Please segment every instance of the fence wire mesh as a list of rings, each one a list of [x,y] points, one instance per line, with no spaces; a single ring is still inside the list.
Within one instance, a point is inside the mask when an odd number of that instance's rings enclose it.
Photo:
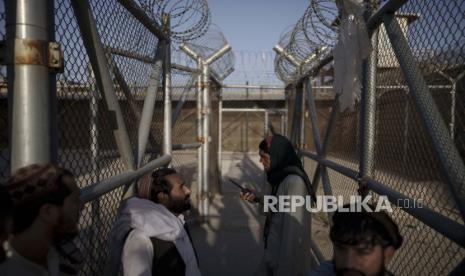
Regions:
[[[196,105],[197,97],[197,92],[196,85],[198,74],[194,74],[174,69],[172,71],[172,100],[173,116],[172,141],[173,145],[197,143],[197,109]],[[184,150],[173,151],[172,156],[172,166],[178,170],[182,176],[187,186],[197,194],[196,183],[198,184],[197,149],[188,149]]]
[[[377,66],[375,160],[374,179],[407,196],[417,199],[436,212],[463,225],[463,221],[435,156],[434,147],[422,123],[419,111],[406,83],[383,26],[380,26],[378,62]],[[59,164],[74,172],[80,186],[84,187],[116,175],[126,169],[117,148],[111,126],[112,119],[108,113],[104,98],[98,89],[73,11],[69,0],[55,0],[56,40],[61,43],[66,59],[64,73],[57,75],[59,148]],[[463,17],[465,6],[461,1],[432,1],[410,0],[395,15],[451,136],[463,161],[465,157],[465,62]],[[115,0],[90,0],[90,6],[96,20],[98,32],[104,45],[112,78],[132,146],[137,144],[137,133],[145,94],[158,43],[158,39]],[[286,96],[261,89],[222,89],[223,109],[235,109],[229,112],[220,111],[218,106],[219,88],[212,85],[210,163],[217,165],[217,150],[245,152],[254,151],[265,133],[267,119],[277,133],[292,133],[286,129],[297,128],[299,124],[293,118],[300,115],[294,104],[298,88],[294,86],[287,86]],[[392,215],[399,226],[405,241],[390,269],[398,275],[447,274],[465,257],[464,249],[398,207]],[[107,236],[114,221],[122,194],[122,187],[85,205],[80,222],[80,241],[87,259],[81,275],[101,275],[108,251]],[[305,13],[293,29],[282,36],[281,43],[302,62],[311,54],[323,55],[334,43],[336,29],[332,24],[337,13],[333,1],[313,0]],[[196,74],[172,69],[173,109],[181,102],[177,121],[173,126],[173,144],[197,143]],[[360,156],[360,107],[357,103],[353,110],[346,110],[338,115],[334,133],[328,144],[327,158],[358,172]],[[206,58],[227,43],[222,33],[215,25],[209,30],[210,16],[205,1],[191,1],[188,12],[180,13],[176,27],[181,26],[185,13],[192,13],[196,28],[178,29],[174,34],[178,40],[189,40],[188,44]],[[328,126],[334,100],[332,89],[333,68],[331,63],[312,75],[319,126],[318,130],[322,141]],[[4,130],[0,134],[0,182],[9,176],[8,112],[6,66],[0,64],[0,128]],[[143,164],[160,154],[163,128],[163,92],[161,88],[157,92],[156,106],[147,149]],[[197,179],[196,149],[173,152],[173,167],[179,168],[188,182],[193,184]],[[313,237],[327,259],[332,257],[332,249],[328,237],[328,217],[318,213],[313,221]],[[333,194],[347,196],[356,194],[359,183],[328,168],[329,178]],[[139,1],[149,15],[158,20],[162,11],[175,11],[181,2],[172,1],[174,7],[163,1]],[[279,56],[275,61],[279,77],[286,81],[294,81],[298,76],[292,64]],[[234,54],[228,53],[211,66],[212,71],[221,79],[234,65]],[[307,113],[304,132],[306,149],[315,151],[311,128]],[[3,0],[0,4],[0,40],[5,40],[5,8]],[[306,171],[313,177],[318,163],[305,158]],[[266,109],[268,118],[263,111],[246,112],[239,109]],[[219,131],[218,112],[222,112],[223,126]],[[195,62],[184,60],[183,64],[195,68]],[[218,131],[222,133],[221,149],[218,144]],[[317,193],[324,194],[321,180]],[[315,65],[307,62],[303,70]]]
[[[462,225],[463,220],[434,150],[436,146],[431,140],[424,126],[421,114],[410,91],[383,25],[379,28],[377,64],[374,171],[373,178],[390,188],[411,198],[440,214]],[[410,0],[399,9],[395,16],[417,64],[443,119],[463,161],[465,157],[464,130],[465,60],[463,18],[465,7],[460,1],[437,2]],[[443,275],[451,272],[465,257],[465,249],[396,206],[392,216],[399,225],[404,242],[389,269],[397,275]],[[328,142],[327,159],[359,172],[361,151],[360,122],[361,107],[358,101],[352,109],[338,113],[332,137]],[[334,64],[330,63],[311,75],[318,119],[318,131],[322,142],[327,130],[335,98],[332,89]],[[316,44],[308,44],[309,40],[299,39],[299,32],[307,32],[313,28],[302,30],[302,18],[281,41],[288,51],[295,53],[299,49],[306,49],[307,55],[315,53],[314,49],[320,46],[332,46],[331,40]],[[325,214],[316,214],[313,221],[313,238],[327,259],[332,258],[332,249],[327,237],[329,222]],[[330,184],[333,194],[347,196],[357,194],[358,182],[328,168]],[[296,67],[282,56],[275,59],[277,74],[285,81],[293,81],[298,77]],[[288,100],[289,124],[293,123],[292,114],[299,112],[295,99],[300,87],[294,83],[287,86]],[[310,121],[306,118],[305,143],[308,150],[316,153]],[[311,178],[315,173],[318,162],[305,158],[305,166]],[[324,194],[321,179],[317,193]],[[306,56],[296,55],[302,61]],[[310,8],[312,4],[325,1],[311,1]]]
[[[103,95],[98,88],[70,1],[66,0],[56,0],[55,5],[56,40],[60,42],[67,62],[63,74],[59,74],[57,79],[59,146],[59,164],[74,172],[81,188],[116,175],[127,170],[117,148],[113,134],[111,114],[108,112]],[[132,147],[138,144],[138,129],[144,100],[154,62],[158,39],[115,0],[96,0],[89,2],[95,19],[98,32],[105,50],[110,73]],[[122,194],[122,187],[85,205],[80,221],[80,241],[87,257],[81,275],[101,275],[108,252],[108,234],[115,220]],[[163,127],[163,91],[159,89],[157,96],[147,149],[141,165],[157,156],[161,150]]]
[[[133,8],[138,9],[155,25],[162,25],[162,13],[170,14],[170,36],[172,43],[169,55],[185,67],[197,68],[197,63],[178,50],[179,42],[189,43],[205,60],[228,43],[218,26],[210,27],[211,18],[207,0],[198,0],[186,2],[149,0],[143,1],[89,0],[89,10],[94,18],[99,40],[102,44],[110,77],[128,136],[131,150],[136,153],[143,107],[148,88],[153,78],[157,79],[155,107],[150,126],[148,142],[140,167],[159,156],[162,152],[164,116],[164,70],[156,71],[155,64],[156,58],[165,58],[166,52],[157,52],[161,44],[158,39],[141,20],[123,6],[133,3]],[[83,188],[118,175],[129,169],[119,151],[115,139],[115,114],[107,108],[107,98],[99,88],[82,36],[71,0],[54,0],[55,36],[64,52],[65,62],[64,74],[57,74],[58,126],[58,164],[74,172],[79,187]],[[80,219],[80,243],[86,257],[81,275],[102,275],[108,251],[108,235],[115,220],[124,188],[119,188],[86,204]],[[171,78],[173,115],[172,144],[190,144],[198,142],[197,123],[197,92],[198,73],[189,73],[171,68]],[[8,112],[6,66],[0,65],[0,127],[4,130],[0,134],[0,181],[6,180],[9,174]],[[211,165],[209,173],[211,186],[218,187],[218,116],[219,112],[218,103],[220,86],[212,81],[210,85],[210,114],[211,139],[206,142],[209,148]],[[186,182],[193,184],[198,180],[197,149],[173,151],[172,166],[179,169]],[[211,72],[219,82],[230,73],[234,64],[234,55],[229,52],[211,64]],[[5,40],[5,8],[3,0],[0,4],[0,40]]]
[[[451,191],[447,184],[434,150],[437,145],[432,143],[421,120],[421,115],[407,86],[403,75],[399,69],[398,61],[389,48],[390,44],[387,40],[380,44],[377,76],[378,80],[377,99],[377,109],[375,178],[389,187],[415,199],[420,199],[427,207],[463,225],[463,220],[459,212]],[[419,1],[409,1],[397,13],[398,20],[415,59],[434,99],[443,120],[449,128],[449,132],[464,161],[464,141],[460,139],[464,131],[464,117],[460,115],[465,109],[460,99],[465,93],[463,76],[465,72],[465,53],[463,47],[463,16],[465,6],[457,1],[442,3]],[[405,238],[405,244],[394,261],[393,270],[405,275],[411,274],[415,275],[422,274],[442,275],[451,271],[465,256],[465,250],[461,247],[401,210],[396,210],[394,216],[402,230]],[[380,29],[380,41],[387,39],[385,30]]]

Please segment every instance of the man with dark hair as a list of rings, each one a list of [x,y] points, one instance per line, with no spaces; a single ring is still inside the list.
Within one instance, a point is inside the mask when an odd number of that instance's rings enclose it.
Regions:
[[[333,214],[333,224],[330,231],[330,237],[333,244],[333,260],[324,262],[316,269],[309,274],[311,275],[349,275],[372,276],[394,275],[385,269],[394,256],[395,252],[402,244],[402,239],[397,224],[384,212],[369,212],[363,209],[359,212],[344,212],[338,211]],[[349,204],[342,206],[346,209],[351,208]]]
[[[280,276],[284,275],[289,276],[303,275],[307,273],[313,264],[310,249],[310,239],[311,213],[306,211],[305,207],[296,207],[295,212],[279,212],[275,213],[271,212],[266,213],[266,218],[264,230],[264,240],[265,248],[263,260],[257,274],[261,275]],[[263,140],[259,145],[259,149],[260,161],[263,165],[267,178],[267,180],[271,187],[271,195],[288,197],[297,196],[305,196],[310,195],[314,201],[315,198],[310,181],[307,176],[292,144],[286,137],[275,134]],[[256,202],[257,195],[253,192],[240,195],[245,200],[251,202]]]
[[[0,263],[2,263],[6,260],[7,256],[7,251],[9,246],[8,244],[8,240],[11,230],[11,222],[12,202],[9,194],[4,185],[0,183]]]
[[[25,275],[50,275],[77,274],[77,270],[82,259],[80,253],[76,247],[70,247],[70,240],[78,235],[78,223],[80,208],[79,196],[80,192],[71,172],[51,164],[34,164],[19,169],[12,175],[7,184],[13,203],[13,236],[10,241],[11,247],[11,257],[0,266],[1,275]]]
[[[140,276],[159,275],[167,275],[174,276],[183,275],[196,276],[200,275],[197,256],[188,230],[184,220],[183,213],[191,208],[190,197],[191,192],[177,172],[170,168],[161,168],[153,172],[150,179],[142,179],[138,186],[138,197],[129,198],[122,206],[119,217],[112,232],[112,238],[116,247],[122,244],[121,262],[123,266],[124,275],[129,276],[136,275]],[[115,267],[115,261],[111,261],[107,268]]]

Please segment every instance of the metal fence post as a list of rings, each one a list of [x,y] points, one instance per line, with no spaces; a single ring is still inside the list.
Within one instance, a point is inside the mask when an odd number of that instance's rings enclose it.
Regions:
[[[399,62],[402,71],[421,116],[423,124],[428,134],[431,139],[434,150],[438,158],[443,173],[462,216],[465,219],[465,166],[456,147],[440,114],[437,106],[424,79],[406,40],[402,33],[401,29],[393,14],[385,14],[383,20],[385,28],[395,54]]]
[[[56,88],[56,74],[52,72],[49,66],[48,56],[50,51],[50,46],[49,42],[53,42],[55,37],[54,10],[54,0],[7,0],[5,4],[6,18],[7,76],[8,87],[9,133],[11,144],[10,156],[12,172],[21,167],[35,163],[49,162],[56,163],[57,159]]]
[[[373,33],[371,39],[372,50],[368,58],[364,61],[363,66],[361,99],[359,131],[360,147],[360,159],[359,168],[361,180],[359,182],[359,192],[363,198],[366,196],[368,192],[365,185],[364,178],[373,176],[374,168],[375,146],[376,114],[376,83],[378,47],[378,28]]]
[[[265,138],[268,134],[269,130],[269,114],[267,110],[265,110],[264,113],[264,136]]]
[[[199,56],[197,59],[198,70],[199,68],[202,72],[198,75],[197,82],[197,104],[196,102],[197,110],[197,130],[198,140],[201,144],[201,147],[198,148],[197,156],[198,166],[198,180],[197,178],[198,184],[198,207],[199,215],[203,218],[204,212],[202,203],[203,195],[203,183],[205,176],[202,174],[204,173],[203,168],[203,148],[205,144],[205,138],[203,133],[202,114],[203,110],[202,97],[202,92],[203,71],[202,67],[203,67],[202,61]]]
[[[89,110],[90,108],[90,138],[91,136],[90,146],[92,165],[92,169],[95,173],[99,171],[98,161],[99,155],[99,148],[98,139],[99,135],[98,120],[97,120],[99,109],[99,104],[98,106],[99,100],[98,93],[96,85],[95,77],[90,64],[88,64],[89,80],[89,86],[91,90],[89,97],[90,97]],[[95,183],[99,181],[99,174],[97,173],[93,180]]]
[[[312,126],[312,131],[313,139],[316,151],[320,156],[322,153],[322,148],[320,135],[319,131],[319,127],[316,106],[315,101],[315,97],[313,93],[312,83],[311,82],[311,78],[309,77],[305,80],[306,84],[307,98],[308,108],[311,126]]]
[[[455,122],[456,104],[457,106],[456,101],[457,83],[465,76],[465,71],[460,74],[454,79],[445,73],[444,73],[440,71],[439,74],[441,75],[449,81],[452,85],[450,93],[451,99],[450,121],[449,127],[450,129],[450,135],[453,140],[455,136]]]
[[[202,91],[203,110],[202,114],[203,134],[204,139],[205,139],[202,150],[203,156],[202,155],[203,160],[202,164],[203,168],[203,193],[203,197],[202,201],[204,214],[205,217],[208,217],[209,213],[209,188],[210,183],[209,166],[209,156],[210,134],[210,113],[211,115],[210,106],[209,75],[210,73],[209,64],[204,62],[202,69],[203,75],[202,73],[203,80],[202,78],[203,93]]]
[[[407,164],[408,143],[409,129],[409,125],[410,121],[409,116],[410,118],[409,105],[409,90],[406,88],[403,93],[405,102],[404,111],[404,117],[403,124],[404,122],[403,141],[403,153],[402,151],[403,156],[402,161],[403,166],[406,166]]]
[[[137,165],[138,169],[141,166],[143,158],[145,154],[153,118],[153,115],[156,103],[156,99],[160,82],[160,73],[162,70],[164,56],[166,52],[165,47],[166,45],[164,40],[160,40],[156,50],[155,61],[151,70],[149,79],[149,83],[147,88],[143,106],[142,111],[138,132],[138,138]]]
[[[94,74],[91,66],[89,62],[87,67],[88,71],[90,92],[89,94],[90,126],[89,130],[90,138],[90,150],[93,175],[92,180],[94,183],[98,183],[100,180],[99,161],[99,131],[98,124],[99,102],[99,98],[98,91]],[[95,200],[91,201],[90,206],[91,204],[92,223],[91,225],[93,233],[100,233],[102,227],[101,212],[100,198],[96,198]],[[91,235],[92,243],[95,244],[102,245],[103,243],[101,239],[96,235]],[[90,254],[94,256],[95,252],[91,250]]]
[[[222,135],[223,115],[222,111],[223,109],[223,90],[221,87],[219,92],[218,107],[219,111],[218,126],[218,164],[219,174],[220,192],[221,192],[222,172]]]
[[[305,138],[306,140],[305,127],[306,110],[305,103],[305,93],[306,85],[305,80],[302,84],[301,93],[301,104],[300,111],[301,109],[300,116],[300,147],[301,149],[305,149],[306,143]]]
[[[284,126],[283,134],[288,137],[291,137],[291,135],[288,130],[289,118],[289,93],[287,88],[286,87],[284,94],[285,92],[285,108],[284,121],[283,128]]]
[[[163,155],[171,155],[172,151],[172,117],[171,94],[171,41],[165,41],[165,53],[163,66],[164,80],[163,84],[164,92],[164,116],[163,139]],[[165,33],[167,33],[169,38],[170,26],[170,14],[163,14],[162,17],[163,25]]]
[[[300,122],[301,116],[300,118],[301,106],[301,90],[300,86],[296,86],[294,89],[295,93],[294,92],[295,97],[294,104],[294,108],[292,116],[293,117],[291,133],[291,140],[294,144],[295,145],[299,146],[300,140],[300,131],[299,131],[301,126]]]
[[[305,119],[306,115],[305,100],[305,94],[306,86],[305,79],[302,83],[302,86],[300,92],[301,101],[300,104],[300,125],[299,130],[300,128],[299,135],[299,145],[298,150],[303,150],[306,148],[306,144],[305,137],[306,139],[305,130]],[[305,169],[305,158],[303,155],[301,159],[302,165]]]

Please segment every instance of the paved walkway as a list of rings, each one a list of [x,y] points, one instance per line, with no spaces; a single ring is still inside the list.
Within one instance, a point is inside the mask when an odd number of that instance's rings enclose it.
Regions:
[[[243,276],[252,275],[261,260],[263,246],[262,241],[262,228],[264,220],[257,207],[240,199],[238,189],[224,180],[221,187],[222,195],[214,198],[210,208],[211,217],[210,221],[197,227],[193,227],[191,231],[198,252],[203,276],[227,275],[239,275]],[[257,154],[224,154],[222,170],[224,178],[229,177],[236,179],[241,183],[262,191],[265,184],[263,172]]]

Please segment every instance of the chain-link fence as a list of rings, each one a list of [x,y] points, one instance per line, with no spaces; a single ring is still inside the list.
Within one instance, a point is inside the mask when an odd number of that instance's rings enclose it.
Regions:
[[[172,166],[178,169],[187,182],[195,186],[199,181],[199,156],[196,148],[204,145],[209,148],[209,163],[218,164],[218,102],[222,79],[230,73],[234,64],[233,55],[227,51],[210,62],[210,72],[203,74],[196,61],[185,55],[178,59],[179,43],[187,43],[207,59],[227,43],[219,28],[210,26],[211,19],[207,1],[200,0],[185,2],[173,1],[91,0],[87,1],[55,0],[54,5],[54,26],[55,40],[59,43],[64,55],[64,72],[56,75],[57,110],[56,114],[58,149],[57,162],[74,173],[86,201],[79,223],[80,230],[79,241],[86,258],[80,275],[102,275],[109,251],[108,236],[115,220],[120,202],[124,195],[130,195],[121,180],[129,177],[134,180],[141,176],[141,171],[148,173],[156,166],[167,165],[164,139],[170,131],[173,148],[171,156]],[[9,114],[7,84],[7,68],[2,62],[0,75],[0,181],[5,181],[10,173],[10,150],[12,146],[9,140]],[[207,106],[210,112],[206,113],[211,137],[203,140],[198,129],[199,115]],[[0,2],[0,41],[6,41],[6,14],[4,2]],[[218,169],[214,165],[209,167],[209,178],[218,180]],[[199,76],[209,81],[209,91],[200,88]],[[211,96],[210,100],[199,107],[199,96],[205,93]],[[164,116],[169,113],[172,125],[167,127],[168,118]],[[202,191],[193,189],[193,198]],[[149,97],[153,107],[152,112],[148,106]],[[169,20],[163,20],[165,14],[169,14]],[[143,133],[148,133],[145,145]],[[213,39],[212,33],[221,39]],[[167,110],[167,101],[172,107]]]
[[[107,109],[104,96],[99,92],[95,75],[92,69],[70,1],[56,1],[56,39],[61,43],[66,59],[65,73],[58,75],[57,93],[58,97],[58,112],[57,117],[59,133],[59,164],[74,172],[81,188],[120,174],[127,169],[116,145],[112,127],[112,114]],[[89,1],[105,52],[117,98],[121,109],[131,145],[137,145],[138,129],[141,119],[143,105],[155,56],[158,39],[121,5],[114,1]],[[83,275],[101,275],[105,260],[108,254],[108,241],[107,236],[115,220],[123,190],[119,188],[85,205],[80,222],[80,240],[85,251],[86,261],[82,271]],[[161,87],[157,94],[154,113],[145,157],[141,166],[161,153],[163,126],[163,95]]]
[[[313,20],[308,18],[308,12],[281,41],[283,50],[276,58],[276,69],[281,78],[289,83],[287,87],[290,135],[297,147],[305,145],[305,165],[309,176],[317,180],[318,193],[348,196],[359,194],[359,188],[367,185],[373,195],[388,195],[395,208],[391,215],[399,226],[405,242],[388,269],[399,275],[442,275],[452,272],[465,258],[463,235],[455,236],[447,231],[447,227],[454,227],[455,231],[464,233],[463,205],[465,201],[464,194],[463,163],[465,158],[464,129],[465,61],[463,21],[465,6],[459,1],[386,1],[368,22],[369,31],[378,29],[378,47],[374,46],[373,56],[377,57],[375,87],[371,92],[362,84],[362,98],[368,94],[374,95],[375,104],[357,100],[352,109],[339,110],[338,98],[333,90],[334,78],[334,63],[329,61],[331,56],[319,51],[324,47],[332,47],[335,43],[330,32],[318,33],[318,26],[302,25],[302,21],[313,22],[320,20],[315,12]],[[317,214],[312,223],[313,239],[327,260],[332,257],[332,248],[328,237],[329,220],[326,214]],[[372,174],[366,168],[368,164],[364,150],[373,139]],[[330,3],[324,7],[331,9],[331,1],[311,1],[309,9],[313,10],[324,2]],[[314,32],[320,40],[302,38],[303,33]],[[428,210],[429,214],[424,216],[415,211],[422,208]],[[368,137],[363,130],[368,126],[373,134]],[[313,111],[317,120],[316,125],[310,122]],[[373,114],[372,127],[365,120]],[[313,56],[312,63],[304,62],[307,56]],[[327,166],[327,176],[322,168],[318,164]],[[395,24],[389,18],[395,12]],[[406,48],[398,40],[405,39]],[[334,5],[331,14],[338,14]],[[424,86],[420,90],[417,82],[421,82]],[[301,130],[302,119],[306,129]],[[411,56],[414,62],[406,62]],[[442,228],[436,224],[449,225]],[[337,23],[331,26],[336,31]],[[429,95],[433,101],[427,102]],[[442,119],[443,124],[436,119]]]

